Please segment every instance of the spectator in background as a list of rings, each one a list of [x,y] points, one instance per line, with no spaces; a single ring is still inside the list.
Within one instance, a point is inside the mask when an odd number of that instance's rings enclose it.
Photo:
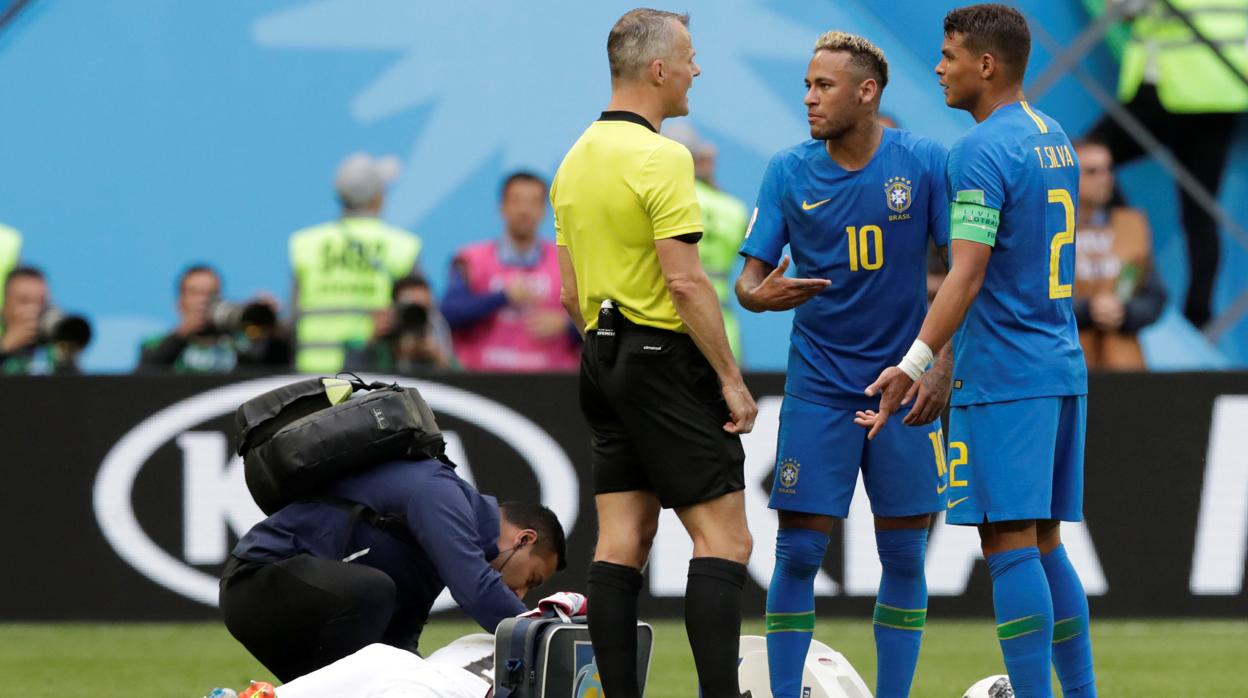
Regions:
[[[374,337],[367,343],[348,343],[344,370],[362,372],[379,372],[406,375],[422,375],[454,368],[450,339],[450,332],[445,319],[435,306],[431,290],[424,277],[408,276],[394,282],[392,306],[374,313]]]
[[[704,230],[698,248],[702,265],[712,282],[721,306],[725,328],[731,349],[737,361],[741,362],[740,327],[736,312],[738,307],[730,278],[738,260],[738,251],[745,236],[748,220],[747,209],[741,201],[719,189],[715,179],[717,149],[714,145],[700,138],[694,129],[685,122],[676,122],[665,129],[665,134],[689,148],[694,160],[695,191],[702,214]]]
[[[9,273],[16,267],[20,254],[22,239],[18,231],[8,226],[0,224],[0,279],[6,279]],[[3,304],[4,294],[0,289],[0,304]]]
[[[1248,110],[1248,86],[1242,77],[1248,69],[1248,3],[1243,0],[1171,0],[1153,3],[1131,23],[1131,35],[1122,52],[1118,94],[1128,111],[1172,151],[1175,157],[1215,198],[1219,189],[1238,115]],[[1181,217],[1186,235],[1189,265],[1188,286],[1183,313],[1195,327],[1204,328],[1211,320],[1211,302],[1220,254],[1218,222],[1184,191],[1180,191]],[[1092,137],[1106,144],[1116,162],[1123,165],[1143,155],[1142,147],[1115,121],[1107,115],[1092,131]],[[1183,19],[1170,11],[1167,4],[1184,13],[1238,70],[1233,72],[1215,53],[1190,31]]]
[[[0,311],[3,321],[3,332],[0,336],[0,375],[67,375],[78,374],[77,357],[90,341],[91,331],[87,322],[81,317],[65,316],[51,306],[46,278],[39,269],[28,266],[17,266],[5,277],[3,305]]]
[[[296,367],[299,371],[332,374],[344,368],[345,343],[368,341],[373,335],[373,312],[390,306],[393,280],[418,272],[417,259],[422,246],[419,237],[380,220],[387,185],[399,175],[399,162],[392,156],[377,158],[357,152],[344,160],[336,173],[335,188],[343,211],[339,219],[295,232],[290,241],[290,259],[294,277],[293,310],[295,319]]]
[[[458,251],[451,265],[449,286],[441,308],[452,330],[455,355],[465,370],[511,372],[575,371],[580,365],[580,338],[559,301],[560,283],[558,256],[554,242],[538,237],[538,227],[546,212],[547,184],[542,178],[530,172],[515,172],[504,179],[500,192],[500,212],[505,225],[502,237],[470,245]]]
[[[1149,226],[1144,214],[1136,209],[1111,205],[1114,193],[1114,161],[1106,144],[1091,140],[1082,140],[1075,144],[1080,171],[1074,304],[1080,339],[1089,368],[1120,370],[1142,370],[1146,365],[1136,333],[1157,320],[1164,308],[1166,295],[1153,270]]]
[[[185,269],[178,279],[176,308],[179,318],[179,325],[166,335],[150,337],[141,346],[138,371],[168,370],[177,373],[227,373],[239,368],[287,367],[291,363],[292,349],[289,341],[278,325],[275,302],[258,299],[239,306],[221,300],[221,275],[210,265],[196,264]]]

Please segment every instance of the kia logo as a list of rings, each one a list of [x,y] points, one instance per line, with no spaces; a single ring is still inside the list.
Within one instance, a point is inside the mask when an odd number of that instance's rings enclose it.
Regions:
[[[188,598],[216,607],[219,579],[192,566],[213,561],[188,551],[189,561],[175,557],[153,541],[142,528],[133,509],[132,494],[136,478],[159,447],[174,441],[186,450],[193,444],[199,446],[207,434],[188,432],[191,428],[235,411],[243,401],[308,376],[278,376],[251,380],[217,388],[178,402],[150,416],[123,436],[103,459],[94,484],[93,505],[98,524],[107,541],[124,561],[154,582]],[[562,448],[541,428],[512,409],[468,391],[435,383],[392,377],[377,378],[416,387],[436,414],[459,418],[497,436],[517,452],[532,469],[541,488],[542,502],[556,513],[568,532],[574,528],[579,511],[579,484],[574,468]],[[221,515],[237,530],[244,529],[263,516],[247,496],[240,466],[234,465],[207,475],[209,487],[229,489],[214,501],[230,509]],[[216,435],[218,458],[228,459],[223,435]],[[224,526],[215,527],[221,530],[208,532],[207,539],[224,543]],[[189,484],[183,506],[196,507]]]

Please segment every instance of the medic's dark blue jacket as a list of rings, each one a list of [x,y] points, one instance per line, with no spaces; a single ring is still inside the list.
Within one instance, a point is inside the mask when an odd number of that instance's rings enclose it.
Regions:
[[[369,565],[389,575],[396,585],[397,610],[386,633],[387,638],[405,638],[402,644],[412,650],[434,602],[444,588],[448,588],[459,606],[490,633],[501,620],[528,610],[487,563],[498,555],[500,513],[496,499],[479,493],[456,474],[453,468],[437,460],[390,462],[347,477],[334,484],[326,494],[340,501],[299,501],[286,506],[252,528],[237,544],[232,554],[247,561],[271,562],[305,553],[321,559],[339,559],[356,554],[351,563]],[[409,541],[359,519],[352,527],[352,515],[341,499],[365,505],[381,516],[399,516],[410,535]]]

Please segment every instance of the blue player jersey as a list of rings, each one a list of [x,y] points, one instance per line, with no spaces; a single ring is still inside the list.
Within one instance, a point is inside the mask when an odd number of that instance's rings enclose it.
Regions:
[[[939,144],[904,131],[887,129],[871,162],[859,171],[845,171],[829,157],[822,140],[809,140],[778,153],[770,160],[760,188],[757,207],[740,254],[777,266],[787,243],[798,276],[831,279],[831,286],[795,310],[785,392],[811,402],[840,407],[869,408],[879,403],[862,394],[885,367],[899,362],[918,332],[926,309],[926,264],[929,238],[939,246],[948,245],[948,200],[944,178],[947,153]]]
[[[1087,393],[1087,369],[1078,339],[1072,300],[1075,247],[1074,243],[1079,170],[1072,145],[1059,124],[1023,102],[1003,106],[963,136],[950,151],[948,166],[949,187],[954,201],[954,238],[976,239],[994,247],[982,286],[954,340],[954,387],[951,404],[958,406],[1041,397],[1079,395]],[[989,220],[958,220],[960,203],[969,204]],[[988,232],[997,216],[995,239]]]

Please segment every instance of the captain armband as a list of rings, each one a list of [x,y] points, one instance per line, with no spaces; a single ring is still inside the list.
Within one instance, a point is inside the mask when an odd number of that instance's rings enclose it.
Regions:
[[[950,238],[966,240],[987,245],[994,247],[1000,219],[1000,211],[984,205],[984,193],[979,190],[959,191],[950,209]]]

